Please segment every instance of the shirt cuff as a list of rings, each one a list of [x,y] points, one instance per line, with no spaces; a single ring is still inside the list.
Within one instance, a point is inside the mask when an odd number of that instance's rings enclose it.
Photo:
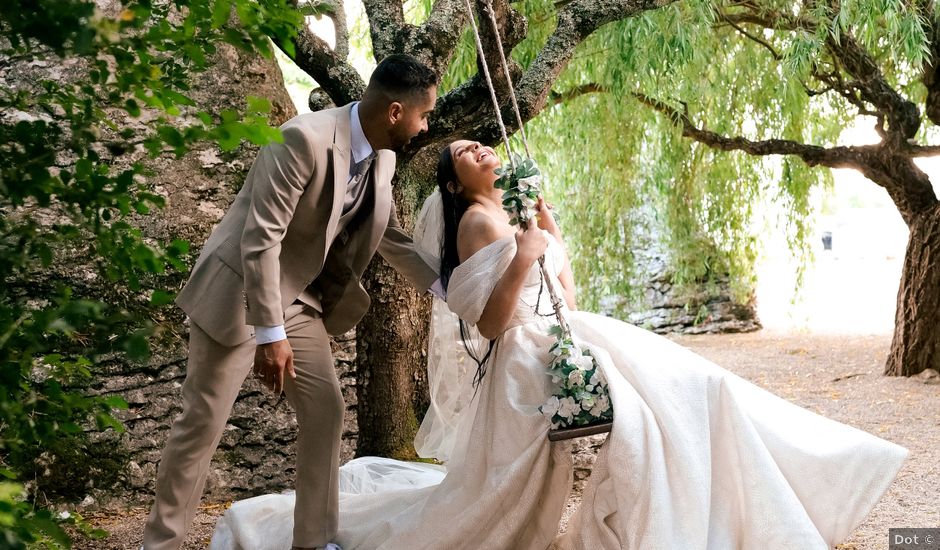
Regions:
[[[429,289],[429,291],[438,298],[446,302],[446,292],[442,285],[441,278],[434,281]]]
[[[255,339],[257,345],[265,344],[287,339],[284,325],[270,327],[264,326],[255,326]]]

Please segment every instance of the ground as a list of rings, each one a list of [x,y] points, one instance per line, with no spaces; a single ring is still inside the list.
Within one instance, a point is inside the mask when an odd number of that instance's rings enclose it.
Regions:
[[[869,432],[910,449],[910,457],[886,495],[848,540],[836,548],[843,550],[874,550],[887,548],[888,529],[892,527],[935,527],[940,525],[939,489],[940,471],[936,462],[936,450],[940,444],[940,384],[926,384],[923,380],[885,377],[881,373],[890,342],[888,335],[862,336],[791,334],[763,331],[749,334],[678,336],[673,339],[737,374],[793,402],[820,414]],[[88,514],[94,524],[109,531],[111,535],[102,541],[76,541],[75,548],[110,550],[137,548],[147,510],[135,508],[118,513]],[[183,548],[189,550],[207,548],[216,517],[224,511],[227,503],[210,503],[201,508],[192,530]],[[573,494],[569,502],[569,510],[576,506],[579,495]]]

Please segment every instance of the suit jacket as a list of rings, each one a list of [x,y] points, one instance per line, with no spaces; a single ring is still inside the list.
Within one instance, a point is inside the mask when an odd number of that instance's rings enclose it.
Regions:
[[[412,240],[399,226],[390,184],[395,168],[395,154],[388,150],[379,150],[373,164],[372,189],[371,211],[359,213],[362,221],[343,246],[332,248],[342,213],[350,162],[350,105],[342,107],[294,117],[281,127],[284,142],[267,145],[260,151],[230,209],[207,240],[189,278],[175,301],[199,327],[222,345],[235,346],[253,337],[253,326],[274,326],[284,324],[284,311],[315,279],[320,290],[323,322],[329,334],[341,334],[354,326],[369,308],[370,300],[359,280],[376,250],[419,291],[426,291],[438,276],[414,251]]]

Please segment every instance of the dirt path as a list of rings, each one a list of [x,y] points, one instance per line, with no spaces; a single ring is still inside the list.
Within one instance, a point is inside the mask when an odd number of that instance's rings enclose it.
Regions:
[[[887,548],[888,528],[893,527],[940,527],[940,468],[937,464],[940,446],[940,385],[927,385],[919,380],[883,377],[881,371],[890,341],[890,336],[849,336],[762,333],[710,336],[680,336],[675,340],[737,374],[793,402],[832,419],[854,426],[907,447],[911,455],[895,482],[864,523],[858,527],[851,538],[837,548],[844,550],[879,550]],[[137,548],[147,510],[135,508],[111,514],[89,515],[94,524],[109,531],[111,536],[101,541],[76,541],[75,548],[110,550]],[[216,503],[203,507],[183,548],[189,550],[206,548],[217,516],[224,511],[226,503]],[[572,495],[572,504],[576,503],[578,495]]]

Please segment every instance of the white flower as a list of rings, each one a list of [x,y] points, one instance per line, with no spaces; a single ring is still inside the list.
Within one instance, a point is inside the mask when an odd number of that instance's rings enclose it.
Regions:
[[[587,371],[593,368],[593,360],[591,356],[587,355],[582,355],[573,357],[569,361],[574,365],[581,371]]]
[[[541,181],[541,176],[539,174],[517,180],[517,186],[520,191],[526,191],[532,188],[539,188]]]
[[[591,375],[589,382],[587,383],[591,386],[596,386],[599,384],[600,380],[599,375],[599,371],[595,371],[595,373]]]
[[[596,399],[593,407],[589,411],[591,415],[595,417],[599,417],[610,409],[610,403],[607,395],[601,395]]]
[[[561,399],[559,409],[557,414],[570,422],[578,411],[580,411],[580,406],[572,397],[566,397]]]
[[[583,392],[579,397],[582,410],[589,411],[595,406],[596,402],[595,396],[587,392]]]
[[[581,370],[575,369],[568,374],[568,384],[572,387],[580,385],[584,383],[584,372]]]
[[[521,211],[526,213],[526,217],[531,217],[531,212],[533,212],[536,205],[536,201],[526,195],[520,195],[520,199],[522,203],[522,207]]]
[[[560,401],[558,397],[553,395],[540,407],[541,412],[550,418],[558,412],[560,405]]]

